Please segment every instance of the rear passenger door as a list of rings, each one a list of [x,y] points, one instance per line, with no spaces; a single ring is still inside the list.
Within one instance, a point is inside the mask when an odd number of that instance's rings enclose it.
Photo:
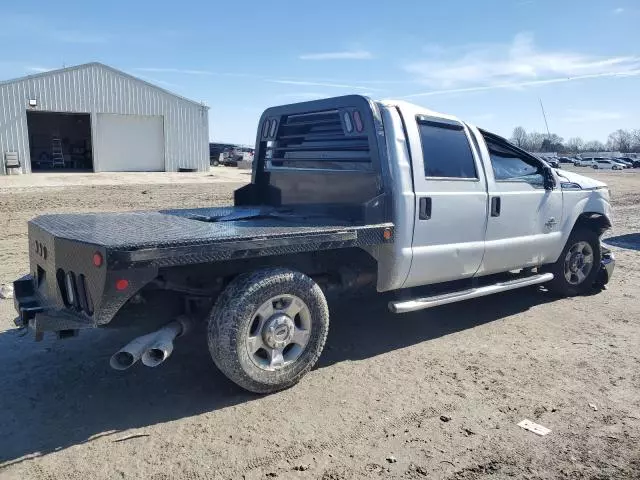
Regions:
[[[476,149],[472,145],[467,127],[457,120],[419,115],[412,118],[404,118],[411,151],[415,197],[415,217],[411,269],[404,287],[435,283],[471,277],[476,273],[482,261],[487,217],[487,197],[486,182]]]

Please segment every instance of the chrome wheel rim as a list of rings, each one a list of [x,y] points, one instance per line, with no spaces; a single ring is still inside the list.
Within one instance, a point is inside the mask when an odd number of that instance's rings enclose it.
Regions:
[[[573,245],[568,251],[565,257],[564,270],[565,278],[570,285],[579,285],[587,278],[593,267],[594,256],[592,247],[589,243],[582,241]]]
[[[285,294],[272,297],[261,305],[253,315],[246,341],[246,346],[249,356],[254,364],[261,369],[269,371],[279,370],[296,361],[303,353],[309,341],[311,330],[311,315],[308,307],[303,300],[294,295]]]

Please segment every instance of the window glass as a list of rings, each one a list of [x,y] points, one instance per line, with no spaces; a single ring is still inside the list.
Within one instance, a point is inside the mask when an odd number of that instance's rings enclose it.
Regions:
[[[494,176],[497,181],[521,181],[529,183],[533,185],[542,187],[544,184],[544,178],[542,173],[541,166],[538,162],[504,146],[487,140],[487,145],[489,150]]]
[[[469,178],[477,178],[474,160],[467,136],[461,125],[451,125],[419,121],[418,123],[421,139],[424,162],[425,176],[430,177]]]

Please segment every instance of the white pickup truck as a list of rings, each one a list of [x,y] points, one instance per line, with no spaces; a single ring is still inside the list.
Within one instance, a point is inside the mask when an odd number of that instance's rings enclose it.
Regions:
[[[83,328],[124,326],[132,321],[112,321],[128,302],[159,294],[167,299],[166,289],[184,301],[184,311],[172,323],[134,340],[112,356],[112,367],[123,370],[140,360],[147,366],[158,366],[172,353],[174,340],[185,333],[193,322],[207,322],[209,349],[215,363],[232,381],[253,392],[271,392],[294,385],[315,364],[323,349],[329,326],[329,308],[324,294],[333,290],[350,289],[372,282],[379,292],[390,292],[389,310],[398,314],[538,284],[561,296],[580,295],[608,282],[614,268],[614,256],[600,245],[600,237],[612,224],[607,185],[573,173],[554,170],[543,161],[511,145],[508,141],[453,117],[403,102],[377,102],[355,95],[269,108],[260,118],[251,183],[235,192],[234,206],[147,212],[44,215],[29,222],[30,274],[14,282],[18,326],[29,326],[40,339],[45,332],[55,332],[62,338],[74,335]]]

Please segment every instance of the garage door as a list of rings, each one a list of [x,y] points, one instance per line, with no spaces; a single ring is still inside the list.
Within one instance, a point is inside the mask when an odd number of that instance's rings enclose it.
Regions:
[[[165,171],[164,148],[163,116],[118,115],[114,114],[98,114],[96,125],[96,143],[94,147],[96,171]]]

